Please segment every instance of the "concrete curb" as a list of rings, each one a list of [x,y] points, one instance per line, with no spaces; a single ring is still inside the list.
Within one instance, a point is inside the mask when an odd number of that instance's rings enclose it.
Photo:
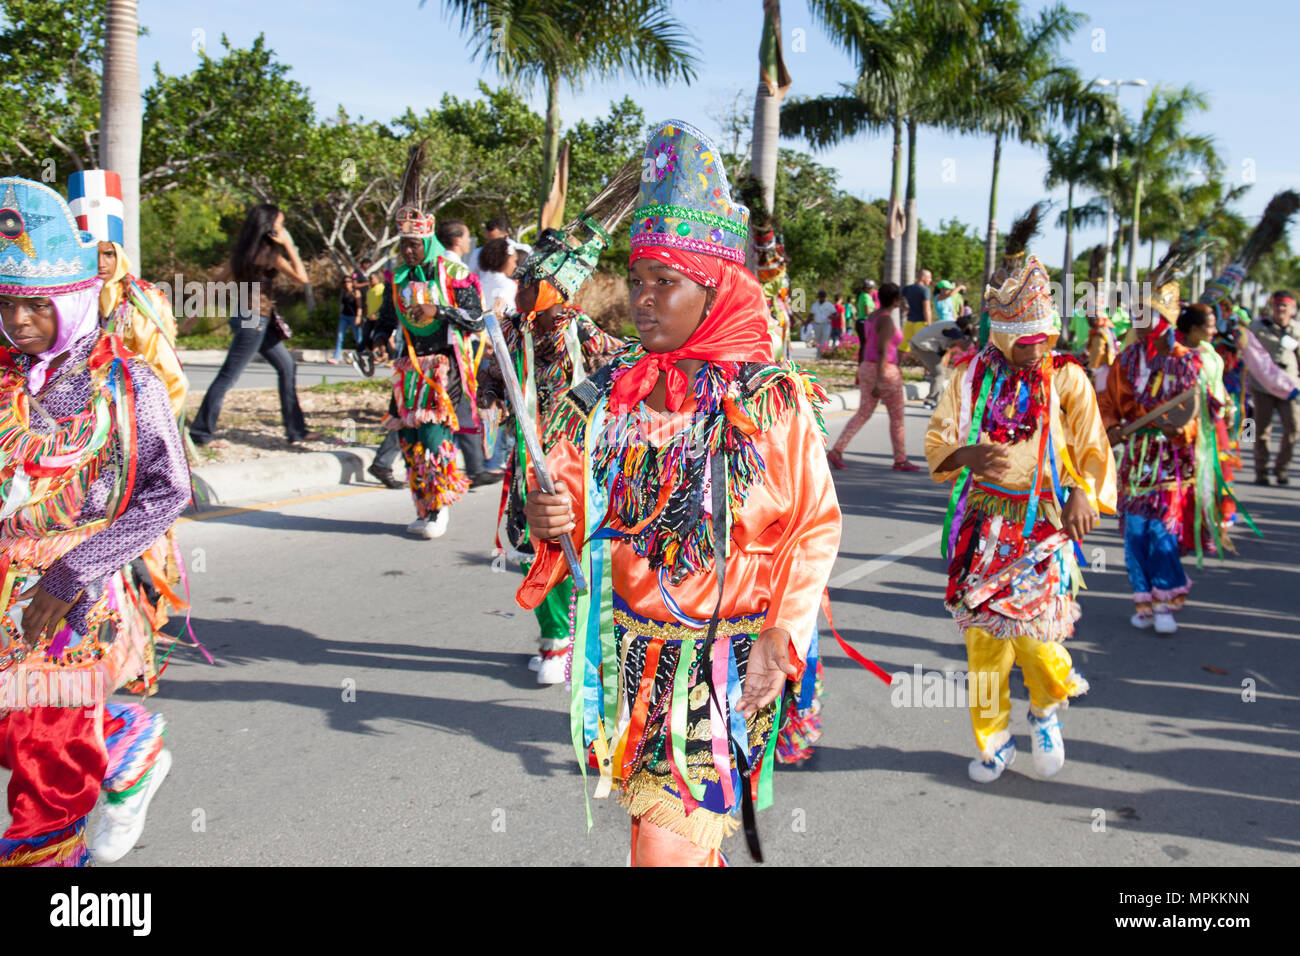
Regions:
[[[204,499],[206,508],[252,499],[280,499],[336,486],[375,482],[365,471],[373,462],[376,448],[353,446],[335,451],[277,455],[246,461],[199,466],[192,469],[198,497]],[[404,465],[400,457],[394,464],[394,475],[401,479],[405,477]]]

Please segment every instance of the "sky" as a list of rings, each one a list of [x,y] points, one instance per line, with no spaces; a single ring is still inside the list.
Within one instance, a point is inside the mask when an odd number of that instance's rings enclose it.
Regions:
[[[1300,185],[1300,139],[1296,130],[1297,62],[1290,44],[1270,44],[1271,36],[1295,36],[1300,10],[1293,0],[1250,0],[1249,4],[1182,0],[1074,0],[1066,5],[1088,17],[1061,52],[1087,78],[1146,79],[1149,88],[1122,87],[1121,105],[1136,114],[1153,86],[1193,86],[1208,95],[1211,109],[1192,118],[1190,128],[1213,136],[1232,183],[1254,182],[1235,209],[1256,218],[1275,191]],[[444,93],[473,98],[480,79],[495,87],[501,78],[470,58],[471,45],[444,12],[439,0],[374,0],[362,6],[348,0],[267,3],[263,0],[228,0],[220,5],[192,0],[143,0],[138,11],[148,34],[139,40],[142,83],[148,85],[155,62],[166,74],[192,70],[201,42],[216,54],[223,33],[236,45],[247,46],[260,32],[297,81],[307,87],[321,117],[342,106],[351,116],[388,121],[409,107],[434,108]],[[638,101],[650,121],[679,118],[721,137],[719,117],[737,100],[751,105],[757,82],[757,53],[762,26],[761,0],[673,0],[674,13],[692,34],[699,63],[694,83],[660,87],[623,80],[592,83],[561,95],[561,122],[595,118],[625,94]],[[952,217],[985,232],[993,148],[992,137],[961,137],[924,129],[917,137],[918,210],[927,228]],[[783,43],[794,96],[833,93],[855,77],[854,65],[810,15],[804,0],[783,0]],[[866,135],[815,154],[818,161],[837,170],[841,187],[867,200],[889,195],[890,140]],[[1042,186],[1047,163],[1043,151],[1013,144],[1004,147],[998,189],[998,226],[1004,232],[1015,215],[1047,196],[1064,208],[1065,189],[1050,192]],[[1049,263],[1060,264],[1065,230],[1051,226],[1030,247]],[[1076,252],[1105,239],[1104,225],[1076,232]],[[538,87],[529,100],[540,113],[544,108],[544,92]],[[790,138],[781,145],[809,151],[807,142]],[[1300,250],[1300,226],[1292,226],[1291,247]],[[1047,4],[1026,0],[1025,10],[1035,12]]]

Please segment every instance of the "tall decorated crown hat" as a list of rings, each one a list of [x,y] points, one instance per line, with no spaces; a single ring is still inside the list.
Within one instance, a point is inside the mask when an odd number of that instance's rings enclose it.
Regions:
[[[630,231],[633,250],[642,246],[661,246],[714,256],[744,265],[749,231],[749,209],[732,199],[729,182],[718,150],[705,134],[685,123],[670,119],[654,130],[642,158],[641,183],[637,206],[633,211]]]
[[[68,204],[79,228],[88,233],[97,241],[124,244],[124,208],[120,176],[115,171],[95,169],[75,172],[70,175],[68,183]]]
[[[89,288],[98,281],[98,250],[96,244],[80,232],[72,212],[57,192],[41,183],[14,177],[0,178],[0,294],[36,297],[60,295]]]
[[[395,217],[399,238],[426,239],[435,235],[436,217],[424,213],[422,207],[422,178],[425,164],[426,142],[422,141],[409,148],[407,163],[401,179],[402,198]]]
[[[1007,356],[1017,339],[1045,333],[1050,348],[1054,343],[1059,331],[1059,319],[1052,296],[1049,275],[1035,256],[1028,255],[1024,268],[1012,275],[998,288],[988,287],[985,294],[986,306],[989,316],[990,340]]]

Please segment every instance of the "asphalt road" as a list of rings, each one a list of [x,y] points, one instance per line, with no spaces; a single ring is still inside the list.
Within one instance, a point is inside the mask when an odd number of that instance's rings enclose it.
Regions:
[[[405,491],[349,490],[275,507],[185,521],[179,534],[192,570],[195,631],[218,660],[214,667],[189,650],[177,652],[151,705],[167,716],[175,768],[152,804],[142,844],[118,865],[479,864],[622,865],[627,855],[627,815],[613,800],[592,801],[594,828],[587,833],[582,780],[568,740],[567,698],[563,687],[538,687],[525,667],[535,636],[533,618],[513,605],[518,569],[495,573],[490,560],[497,488],[475,490],[453,510],[449,533],[438,541],[416,541],[401,534],[413,511]],[[1300,502],[1296,483],[1289,489],[1240,486],[1239,493],[1267,537],[1237,536],[1241,557],[1191,570],[1194,591],[1172,639],[1133,630],[1120,544],[1111,518],[1087,545],[1106,566],[1089,574],[1078,635],[1068,646],[1093,688],[1064,713],[1067,766],[1050,782],[1032,777],[1023,685],[1013,677],[1014,716],[1021,758],[998,782],[980,787],[965,775],[972,744],[967,711],[958,706],[896,707],[889,688],[852,662],[825,636],[825,734],[811,767],[777,770],[775,805],[758,817],[768,863],[880,865],[1295,865],[1300,847],[1300,662],[1294,557]],[[965,670],[962,642],[940,601],[945,580],[937,543],[945,492],[925,477],[891,472],[883,411],[850,445],[850,470],[835,475],[846,523],[831,593],[841,635],[890,672]],[[927,412],[908,408],[908,443],[917,459]],[[739,836],[727,847],[734,864],[750,862]],[[831,416],[833,436],[848,416]]]

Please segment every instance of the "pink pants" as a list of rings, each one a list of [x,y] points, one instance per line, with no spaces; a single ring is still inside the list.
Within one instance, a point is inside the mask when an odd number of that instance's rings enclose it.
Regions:
[[[835,451],[842,452],[860,429],[869,420],[880,400],[884,403],[890,419],[890,433],[895,463],[907,460],[904,443],[904,388],[900,370],[896,364],[886,363],[880,385],[880,399],[870,395],[876,380],[878,362],[866,361],[859,366],[858,375],[861,392],[860,408],[848,422],[834,446]]]

